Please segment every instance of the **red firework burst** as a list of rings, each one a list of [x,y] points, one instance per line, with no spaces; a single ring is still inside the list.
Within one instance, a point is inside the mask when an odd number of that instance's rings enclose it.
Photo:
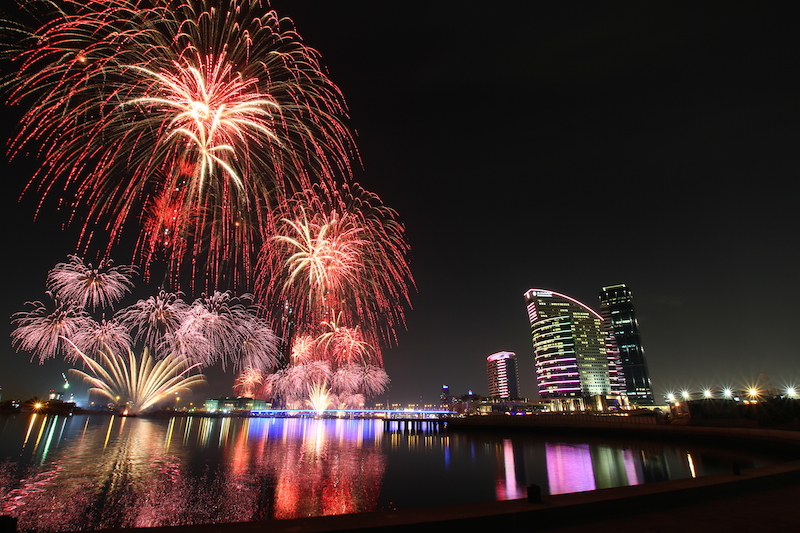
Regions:
[[[149,210],[139,248],[142,259],[150,259],[156,246],[168,249],[173,270],[188,269],[218,282],[227,276],[234,282],[247,283],[269,212],[280,203],[284,192],[309,187],[312,177],[327,182],[336,176],[349,177],[354,144],[342,120],[347,113],[339,90],[322,71],[316,51],[304,45],[290,22],[267,10],[260,0],[181,1],[159,0],[60,1],[36,0],[24,4],[31,12],[46,13],[44,21],[31,29],[12,25],[20,47],[12,57],[19,66],[8,99],[11,104],[35,101],[21,121],[21,131],[12,143],[12,155],[34,147],[44,162],[25,190],[38,192],[42,203],[51,196],[63,197],[74,221],[83,220],[82,248],[101,238],[107,239],[106,252],[138,214],[163,201],[182,215],[170,222]],[[164,244],[163,233],[167,228],[192,238]]]

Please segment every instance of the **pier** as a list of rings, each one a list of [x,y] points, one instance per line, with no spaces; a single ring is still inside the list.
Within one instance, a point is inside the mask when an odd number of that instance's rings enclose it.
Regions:
[[[433,432],[441,432],[446,428],[447,420],[442,418],[424,418],[402,417],[397,417],[393,418],[384,418],[383,425],[384,432],[418,432],[422,431]]]

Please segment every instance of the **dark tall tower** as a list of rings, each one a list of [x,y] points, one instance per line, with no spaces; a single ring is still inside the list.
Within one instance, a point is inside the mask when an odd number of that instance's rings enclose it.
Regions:
[[[631,403],[642,405],[654,405],[654,401],[649,374],[640,337],[638,323],[633,306],[631,293],[624,283],[603,287],[600,293],[600,313],[604,320],[603,325],[607,335],[606,343],[610,359],[614,356],[614,351],[618,351],[620,382],[624,382],[624,387]]]

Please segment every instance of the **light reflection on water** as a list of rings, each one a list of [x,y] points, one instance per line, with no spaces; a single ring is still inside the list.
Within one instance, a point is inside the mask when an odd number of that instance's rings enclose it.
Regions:
[[[381,421],[247,418],[125,418],[97,415],[74,416],[11,415],[0,417],[0,513],[18,516],[20,530],[65,531],[119,527],[148,527],[202,523],[235,522],[362,512],[374,510],[524,498],[528,484],[538,484],[545,495],[643,483],[730,471],[733,460],[743,469],[778,461],[736,451],[642,441],[630,442],[495,432],[490,433],[384,432]]]

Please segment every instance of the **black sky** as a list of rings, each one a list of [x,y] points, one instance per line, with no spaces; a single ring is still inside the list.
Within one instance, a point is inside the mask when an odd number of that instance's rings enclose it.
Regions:
[[[632,289],[655,391],[710,385],[741,385],[766,372],[774,384],[800,383],[800,363],[795,335],[800,295],[797,198],[800,96],[798,10],[788,3],[564,2],[383,2],[272,2],[280,14],[292,18],[305,41],[320,52],[330,75],[346,96],[363,163],[356,179],[398,211],[407,228],[418,290],[398,347],[385,351],[386,368],[392,380],[390,401],[434,400],[443,382],[455,393],[486,392],[485,357],[498,350],[516,351],[520,359],[522,393],[534,395],[533,357],[522,293],[534,286],[569,294],[596,308],[602,285],[624,282]],[[42,298],[45,272],[74,249],[75,230],[61,231],[57,216],[32,222],[35,198],[16,202],[30,167],[4,163],[0,170],[4,181],[2,238],[5,242],[3,316],[9,316],[27,300]],[[0,351],[0,382],[5,397],[44,394],[62,370],[63,364],[30,365],[25,354],[15,354],[8,341]],[[200,396],[226,394],[233,377],[217,376]],[[8,132],[14,111],[3,109],[3,130]]]

